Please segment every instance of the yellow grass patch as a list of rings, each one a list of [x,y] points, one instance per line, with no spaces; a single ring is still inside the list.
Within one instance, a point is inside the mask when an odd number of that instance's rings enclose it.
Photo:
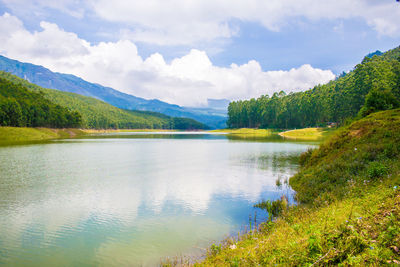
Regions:
[[[18,127],[0,127],[0,143],[26,142],[30,141],[34,141],[47,140],[61,138],[69,138],[84,134],[84,132],[78,129],[60,129],[40,128]]]
[[[244,136],[259,137],[263,137],[270,136],[272,133],[272,131],[268,129],[261,129],[245,128],[242,128],[238,129],[225,129],[213,130],[209,132],[218,133],[224,133],[232,135]]]
[[[327,131],[322,128],[306,128],[302,129],[297,129],[279,133],[280,136],[287,138],[293,139],[310,140],[318,140],[323,138],[328,131]]]

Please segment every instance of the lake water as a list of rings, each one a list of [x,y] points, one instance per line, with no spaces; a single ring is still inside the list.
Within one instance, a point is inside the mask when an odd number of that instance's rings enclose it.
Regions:
[[[278,189],[276,179],[285,180],[295,172],[297,167],[292,159],[311,146],[306,143],[286,142],[277,137],[271,139],[246,141],[229,139],[226,135],[182,133],[118,133],[80,139],[59,140],[46,143],[0,147],[0,265],[60,266],[111,265],[149,266],[158,265],[162,259],[168,256],[191,255],[200,256],[209,245],[245,229],[251,215],[253,220],[256,210],[258,220],[266,219],[266,214],[253,208],[253,204],[263,199],[275,199],[292,193],[285,185]]]

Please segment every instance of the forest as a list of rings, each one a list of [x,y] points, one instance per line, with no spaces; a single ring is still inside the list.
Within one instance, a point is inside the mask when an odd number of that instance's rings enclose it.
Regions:
[[[97,99],[77,94],[50,89],[40,87],[16,76],[6,72],[0,71],[0,78],[2,82],[0,85],[0,106],[3,111],[0,115],[0,126],[26,126],[30,127],[73,128],[79,127],[97,129],[180,129],[184,130],[201,129],[207,129],[208,126],[190,118],[177,118],[168,116],[157,112],[139,111],[133,111],[121,109]],[[42,103],[46,103],[49,107],[45,113],[42,109]],[[10,115],[13,121],[11,123]],[[18,109],[22,109],[20,113]]]
[[[66,108],[53,103],[42,95],[44,94],[29,91],[25,87],[13,83],[0,77],[0,126],[33,127],[66,128],[75,128],[81,126],[82,121],[81,116],[78,112],[69,110]]]
[[[334,80],[324,85],[318,85],[308,91],[286,94],[282,91],[271,96],[263,95],[256,99],[234,101],[229,104],[227,124],[229,128],[273,128],[288,129],[318,126],[325,126],[329,123],[341,124],[347,120],[358,116],[362,117],[374,111],[392,109],[400,106],[400,46],[385,53],[374,53],[365,57],[361,63],[348,73],[343,73]]]

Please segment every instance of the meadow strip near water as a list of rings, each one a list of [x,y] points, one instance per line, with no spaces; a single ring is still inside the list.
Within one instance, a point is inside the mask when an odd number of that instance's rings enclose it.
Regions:
[[[329,130],[325,128],[302,128],[304,129],[299,129],[291,130],[283,132],[280,132],[279,135],[285,138],[293,139],[306,140],[314,141],[322,139],[326,137],[333,131],[330,128]]]
[[[83,130],[77,129],[62,129],[40,128],[16,127],[0,127],[0,144],[15,143],[22,142],[37,141],[41,141],[54,139],[65,138],[69,138],[81,136],[85,134]]]
[[[262,137],[266,137],[272,135],[272,130],[268,129],[261,129],[245,128],[241,128],[239,129],[227,129],[213,130],[209,132],[214,133],[224,133],[232,135],[243,136]]]

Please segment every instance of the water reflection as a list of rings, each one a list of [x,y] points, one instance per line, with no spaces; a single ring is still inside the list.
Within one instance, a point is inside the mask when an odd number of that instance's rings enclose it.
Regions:
[[[277,178],[285,179],[292,175],[296,168],[295,157],[310,145],[296,143],[250,142],[239,142],[228,140],[226,136],[204,134],[175,136],[171,139],[159,134],[156,138],[143,134],[120,134],[109,138],[101,137],[36,145],[0,147],[0,259],[0,264],[13,265],[90,265],[94,264],[109,265],[158,264],[160,258],[181,253],[203,253],[198,247],[204,247],[238,230],[248,222],[248,215],[254,212],[251,204],[263,199],[275,199],[288,192],[276,187],[275,182]]]

